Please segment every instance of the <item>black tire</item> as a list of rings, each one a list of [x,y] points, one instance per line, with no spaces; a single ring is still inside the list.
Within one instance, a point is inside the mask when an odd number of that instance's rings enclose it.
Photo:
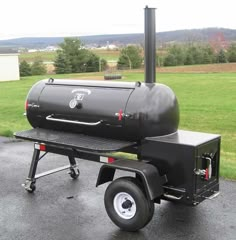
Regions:
[[[30,185],[30,189],[26,189],[28,193],[33,193],[36,189],[35,183],[31,183]]]
[[[154,214],[155,208],[155,206],[154,201],[148,201],[149,207],[149,218],[145,225],[146,226],[152,219]],[[139,186],[141,188],[144,193],[146,197],[147,198],[144,187],[142,183],[140,178],[127,177],[127,179],[129,179]]]
[[[117,226],[123,230],[128,231],[136,231],[142,228],[148,224],[153,217],[154,209],[154,205],[153,201],[148,200],[139,181],[134,178],[128,177],[124,177],[117,179],[110,184],[106,190],[104,200],[105,206],[107,213],[110,218]],[[123,205],[125,209],[126,208],[124,204],[134,201],[128,210],[124,209],[124,212],[120,212],[117,209],[116,205],[118,205],[116,198],[123,194],[127,194],[132,200],[130,202],[128,196],[128,200],[125,201],[121,204],[120,202],[121,210],[123,211]],[[130,216],[126,217],[126,211],[129,216],[129,210],[131,209],[131,214]],[[132,210],[133,207],[136,211]]]
[[[71,178],[73,179],[77,179],[79,177],[80,173],[79,169],[74,170],[76,169],[71,169],[69,175],[70,173]]]

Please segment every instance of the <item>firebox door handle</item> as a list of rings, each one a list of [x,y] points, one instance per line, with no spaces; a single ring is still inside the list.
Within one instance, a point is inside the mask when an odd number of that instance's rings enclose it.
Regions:
[[[205,159],[209,162],[208,166],[208,170],[209,172],[208,171],[209,176],[209,180],[212,176],[212,159],[209,157],[205,157]]]
[[[54,118],[53,115],[50,115],[46,117],[46,120],[59,122],[68,123],[83,125],[90,126],[96,126],[102,123],[103,121],[101,120],[97,122],[84,122],[69,120]]]

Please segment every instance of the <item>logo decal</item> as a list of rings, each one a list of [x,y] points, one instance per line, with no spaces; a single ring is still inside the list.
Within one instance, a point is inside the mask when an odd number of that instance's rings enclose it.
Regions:
[[[87,93],[87,95],[90,95],[91,94],[91,90],[82,88],[77,88],[79,89],[74,89],[73,88],[72,93],[81,92]]]
[[[69,107],[72,109],[76,107],[77,106],[77,102],[76,99],[72,99],[69,104]]]
[[[86,95],[90,95],[91,94],[91,90],[82,88],[76,88],[78,89],[73,89],[72,92],[74,94],[73,99],[69,102],[69,106],[72,110],[73,109],[77,106],[79,101],[83,101],[83,100]]]
[[[77,101],[82,101],[85,95],[86,94],[77,94],[76,93],[75,98]]]

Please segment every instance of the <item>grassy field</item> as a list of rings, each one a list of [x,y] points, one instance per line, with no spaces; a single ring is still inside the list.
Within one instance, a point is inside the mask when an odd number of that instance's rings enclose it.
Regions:
[[[157,73],[157,81],[165,84],[171,87],[175,92],[178,98],[180,107],[180,128],[183,129],[221,134],[222,138],[221,159],[221,175],[227,178],[236,179],[236,90],[236,73],[219,73],[203,74],[177,73],[173,74],[169,73]],[[33,77],[23,78],[19,81],[15,82],[4,82],[0,83],[0,135],[12,136],[12,132],[29,128],[27,121],[23,116],[24,110],[24,103],[27,92],[35,82],[49,76],[35,76]],[[73,75],[56,75],[55,78],[70,78],[97,79],[102,78],[102,74],[75,74]],[[142,72],[131,72],[129,73],[123,73],[123,81],[135,81],[144,79]]]
[[[56,52],[33,52],[31,53],[21,53],[19,56],[19,60],[22,61],[24,60],[28,62],[33,62],[36,60],[34,59],[40,58],[42,61],[47,62],[52,62],[54,61],[56,56]]]
[[[93,52],[99,56],[99,57],[104,59],[108,61],[117,61],[119,57],[120,51],[118,50],[107,50],[99,49],[95,49],[91,51]]]
[[[56,56],[56,52],[34,52],[30,53],[21,53],[19,56],[19,60],[21,61],[25,60],[28,62],[34,62],[36,58],[40,58],[42,61],[47,62],[52,62],[54,61]],[[97,49],[91,51],[93,52],[99,56],[99,57],[104,59],[108,61],[117,61],[119,57],[119,50],[111,50]]]

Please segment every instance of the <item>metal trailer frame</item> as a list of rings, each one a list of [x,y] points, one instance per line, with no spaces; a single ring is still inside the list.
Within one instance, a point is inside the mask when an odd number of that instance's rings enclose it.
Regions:
[[[109,153],[117,151],[126,151],[130,152],[135,151],[136,143],[96,137],[92,137],[81,134],[76,134],[45,129],[32,129],[26,131],[18,132],[14,134],[16,138],[32,141],[34,141],[34,150],[28,175],[26,181],[22,186],[29,192],[34,192],[36,188],[36,180],[45,176],[50,175],[65,170],[69,170],[69,174],[73,179],[77,179],[80,173],[78,165],[76,162],[75,158],[78,158],[103,163],[104,165],[102,166],[98,175],[96,186],[98,186],[106,182],[113,180],[116,169],[135,173],[137,178],[139,178],[144,186],[146,194],[150,200],[158,199],[163,193],[163,184],[167,181],[166,176],[160,176],[158,169],[154,166],[145,161],[121,159],[112,157]],[[69,161],[69,165],[53,169],[42,173],[36,174],[39,161],[47,155],[47,153],[52,153],[67,156]]]
[[[70,176],[74,179],[78,178],[80,171],[75,159],[78,158],[103,163],[100,169],[97,180],[96,187],[107,182],[113,181],[116,169],[128,172],[133,172],[143,185],[148,199],[152,200],[159,204],[161,199],[178,201],[188,205],[196,205],[205,199],[210,198],[219,193],[219,174],[220,142],[220,136],[218,135],[179,130],[178,134],[174,134],[158,137],[147,138],[141,143],[123,141],[71,133],[38,128],[15,133],[15,137],[18,138],[35,142],[33,155],[27,179],[23,186],[29,192],[35,191],[36,180],[42,177],[64,170],[69,170]],[[39,161],[47,155],[47,153],[52,153],[67,156],[69,161],[69,165],[53,169],[42,173],[36,174],[37,168]],[[137,154],[138,160],[122,159],[114,157],[111,153],[119,151]],[[212,178],[205,180],[206,169],[209,165],[214,171]],[[208,153],[215,155],[209,161]]]
[[[69,174],[73,179],[77,179],[80,173],[78,164],[76,162],[75,158],[79,158],[92,161],[104,163],[100,169],[97,180],[96,187],[107,182],[111,182],[106,191],[104,199],[107,213],[113,222],[122,229],[128,231],[135,231],[140,229],[147,225],[152,218],[154,211],[154,203],[160,203],[162,199],[170,201],[177,201],[189,205],[197,205],[206,199],[211,199],[219,194],[219,168],[220,146],[220,136],[218,135],[179,130],[179,131],[173,134],[164,136],[147,138],[138,143],[103,138],[67,132],[36,128],[29,130],[15,133],[16,138],[32,141],[34,142],[34,150],[29,171],[28,176],[23,186],[28,193],[33,193],[36,188],[36,180],[45,176],[64,170],[69,170]],[[47,153],[52,153],[67,156],[69,161],[69,165],[53,169],[42,173],[36,174],[39,161],[47,155]],[[138,160],[122,159],[113,157],[111,153],[119,151],[137,154]],[[121,170],[134,173],[136,177],[124,177],[114,180],[115,170]],[[118,215],[122,215],[121,219]]]

